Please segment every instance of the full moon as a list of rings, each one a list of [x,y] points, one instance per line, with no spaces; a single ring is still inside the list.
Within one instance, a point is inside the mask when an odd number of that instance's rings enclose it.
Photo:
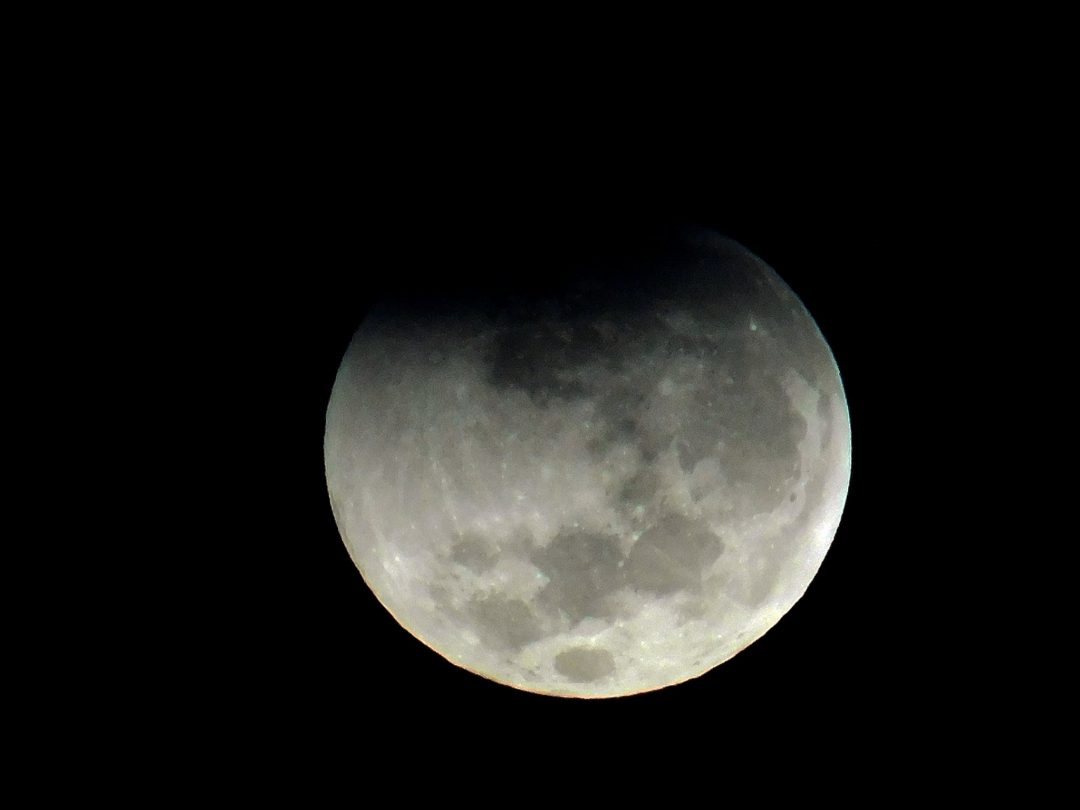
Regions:
[[[494,681],[526,691],[568,697],[612,697],[654,690],[701,676],[761,637],[805,594],[838,529],[850,478],[850,422],[837,364],[813,317],[775,271],[741,245],[709,230],[682,229],[661,250],[632,262],[575,261],[530,284],[467,284],[446,294],[389,294],[371,308],[344,355],[327,409],[324,452],[330,502],[344,543],[367,585],[403,628],[451,662]]]

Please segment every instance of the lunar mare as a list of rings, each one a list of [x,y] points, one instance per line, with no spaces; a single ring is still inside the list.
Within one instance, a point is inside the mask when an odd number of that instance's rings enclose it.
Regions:
[[[375,306],[358,330],[341,364],[328,408],[324,449],[329,493],[341,535],[364,580],[403,627],[458,666],[511,686],[552,695],[604,697],[656,689],[701,675],[762,636],[804,595],[838,528],[850,475],[850,429],[843,389],[832,353],[806,308],[770,268],[737,243],[709,232],[687,231],[663,267],[627,278],[584,273],[541,291],[460,297],[433,305],[400,298]]]

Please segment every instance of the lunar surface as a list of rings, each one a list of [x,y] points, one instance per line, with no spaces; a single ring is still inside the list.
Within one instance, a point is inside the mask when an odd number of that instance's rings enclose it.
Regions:
[[[334,515],[349,553],[375,595],[405,629],[453,663],[511,687],[559,696],[608,697],[657,689],[701,675],[758,639],[798,601],[818,570],[839,525],[850,474],[850,426],[837,364],[811,315],[775,272],[741,245],[711,232],[687,229],[666,250],[629,272],[585,268],[529,290],[473,288],[454,296],[384,298],[364,319],[342,362],[328,407],[325,440],[326,475]]]

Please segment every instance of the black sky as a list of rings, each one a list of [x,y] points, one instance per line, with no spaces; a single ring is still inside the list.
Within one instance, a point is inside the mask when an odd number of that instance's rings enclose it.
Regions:
[[[781,142],[749,152],[665,159],[591,150],[565,155],[370,151],[350,157],[347,173],[312,151],[310,166],[255,187],[260,203],[242,217],[240,231],[256,248],[239,263],[222,310],[244,309],[243,332],[229,385],[238,392],[235,420],[254,427],[249,456],[258,484],[243,483],[235,532],[243,594],[230,616],[220,666],[209,682],[215,693],[260,727],[408,737],[400,718],[447,743],[457,733],[494,744],[532,727],[573,736],[599,723],[605,739],[710,723],[758,740],[775,728],[823,728],[839,723],[851,734],[877,734],[881,725],[899,723],[927,692],[945,689],[933,657],[948,642],[944,630],[929,625],[918,594],[933,586],[934,572],[912,567],[904,556],[930,507],[919,495],[936,489],[930,414],[924,393],[943,372],[940,353],[956,349],[927,339],[925,330],[940,317],[932,285],[951,283],[933,257],[941,239],[943,206],[923,200],[920,179],[905,164],[836,150],[789,155]],[[443,292],[464,284],[541,285],[568,256],[600,261],[679,223],[709,227],[744,244],[773,267],[802,299],[835,353],[853,420],[853,471],[848,506],[832,549],[804,599],[764,638],[713,672],[685,685],[632,698],[585,702],[536,696],[491,683],[452,666],[401,629],[377,603],[349,559],[331,515],[322,469],[323,418],[339,360],[367,307],[385,290],[403,286]]]

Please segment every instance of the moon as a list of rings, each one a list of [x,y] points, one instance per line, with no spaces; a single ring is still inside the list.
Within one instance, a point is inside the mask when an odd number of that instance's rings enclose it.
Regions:
[[[759,639],[791,609],[809,587],[838,529],[850,479],[851,439],[847,405],[836,361],[812,316],[778,274],[743,246],[710,230],[685,227],[648,255],[610,262],[572,262],[536,283],[468,285],[445,295],[396,293],[372,307],[342,359],[327,410],[324,450],[327,484],[334,516],[349,554],[376,597],[409,633],[459,667],[520,690],[566,697],[613,697],[660,689],[704,674]]]

